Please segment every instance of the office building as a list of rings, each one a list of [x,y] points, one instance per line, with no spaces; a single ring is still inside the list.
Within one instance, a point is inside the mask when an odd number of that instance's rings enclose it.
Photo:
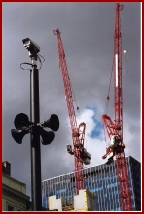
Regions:
[[[84,169],[84,177],[85,175],[84,184],[86,189],[95,194],[95,202],[97,211],[121,211],[120,196],[119,185],[117,179],[116,165],[115,161],[109,165],[103,164],[87,168]],[[72,200],[76,192],[75,189],[75,183],[74,172],[70,173],[51,178],[43,181],[42,184],[42,203],[44,208],[49,208],[49,197],[56,195],[56,198],[60,198],[62,197],[69,201]],[[141,163],[136,160],[129,155],[126,159],[127,166],[130,191],[133,211],[141,211]]]

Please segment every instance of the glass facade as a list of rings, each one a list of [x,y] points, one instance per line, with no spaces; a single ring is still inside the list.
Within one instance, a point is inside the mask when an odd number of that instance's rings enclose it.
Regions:
[[[121,211],[120,198],[119,185],[117,179],[116,165],[114,160],[113,164],[108,165],[104,164],[87,168],[84,169],[84,184],[86,189],[94,193],[95,193],[95,197],[96,209],[98,211]],[[56,195],[56,198],[64,197],[67,200],[73,200],[73,196],[75,195],[75,181],[74,172],[66,174],[55,177],[42,181],[42,202],[44,207],[48,209],[48,197]],[[136,160],[129,155],[126,159],[128,171],[129,184],[131,196],[133,210],[140,211],[141,209],[141,164]]]

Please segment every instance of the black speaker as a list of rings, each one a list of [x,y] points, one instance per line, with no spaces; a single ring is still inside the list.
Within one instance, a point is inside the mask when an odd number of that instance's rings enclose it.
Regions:
[[[41,132],[40,132],[42,140],[42,144],[44,145],[51,144],[52,141],[54,140],[55,134],[53,131],[47,131],[43,129],[41,129]]]
[[[43,126],[46,127],[50,128],[54,131],[57,131],[59,128],[59,120],[57,115],[53,114],[52,114],[50,118],[51,119],[47,119],[49,120],[43,122]]]
[[[26,114],[22,113],[21,113],[17,115],[16,115],[14,123],[16,128],[17,129],[21,129],[22,130],[29,126],[31,122],[29,120],[28,116]]]
[[[19,144],[23,143],[22,142],[22,140],[25,134],[29,133],[29,129],[25,130],[27,129],[23,130],[17,129],[13,129],[12,128],[11,133],[15,141]]]

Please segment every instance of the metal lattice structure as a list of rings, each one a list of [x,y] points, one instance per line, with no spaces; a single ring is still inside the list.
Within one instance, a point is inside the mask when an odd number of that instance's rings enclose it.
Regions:
[[[59,66],[62,74],[63,81],[65,94],[70,122],[72,134],[73,144],[74,147],[73,150],[71,145],[67,145],[67,151],[72,155],[74,155],[75,169],[75,178],[76,188],[76,192],[77,194],[79,190],[84,188],[84,181],[83,166],[83,162],[84,164],[88,164],[91,162],[89,162],[91,158],[90,154],[88,153],[84,147],[85,131],[86,127],[86,123],[82,123],[78,126],[77,124],[73,101],[74,99],[72,91],[71,83],[70,78],[68,72],[66,61],[65,54],[61,38],[59,29],[55,30],[54,31],[54,35],[57,35],[58,45],[58,46]]]
[[[105,114],[101,116],[107,130],[108,135],[110,139],[110,144],[106,149],[106,154],[102,157],[103,159],[108,158],[108,164],[110,164],[113,160],[114,155],[116,157],[116,161],[118,180],[120,185],[120,189],[121,205],[123,211],[128,211],[132,210],[132,206],[131,202],[130,191],[128,181],[127,167],[125,157],[125,153],[124,151],[125,145],[123,142],[123,107],[122,86],[122,39],[121,24],[120,11],[123,10],[123,5],[119,4],[121,3],[116,3],[115,12],[115,19],[114,40],[114,58],[113,62],[114,74],[114,106],[115,118],[113,123],[111,119],[111,118]]]

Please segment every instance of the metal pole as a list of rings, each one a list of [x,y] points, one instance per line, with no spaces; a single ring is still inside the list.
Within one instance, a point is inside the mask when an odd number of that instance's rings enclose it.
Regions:
[[[35,211],[41,211],[42,209],[42,201],[41,182],[41,158],[40,139],[40,132],[38,127],[34,126],[34,127],[31,134],[30,133],[31,149],[31,185],[32,205],[32,210]],[[39,123],[40,119],[39,104],[39,72],[36,65],[35,60],[32,60],[32,69],[30,72],[30,118],[31,122],[35,123],[35,124]]]

